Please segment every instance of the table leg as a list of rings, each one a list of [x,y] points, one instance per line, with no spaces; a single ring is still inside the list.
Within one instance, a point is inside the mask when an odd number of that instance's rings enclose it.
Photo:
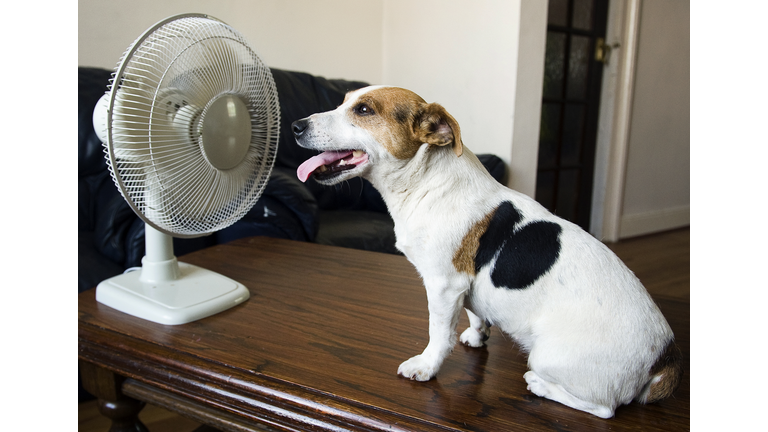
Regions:
[[[98,398],[98,405],[100,413],[113,421],[108,432],[149,432],[146,427],[137,416],[146,403],[127,396],[122,393],[121,386],[125,378],[97,365],[80,360],[80,368],[83,385],[86,390]]]

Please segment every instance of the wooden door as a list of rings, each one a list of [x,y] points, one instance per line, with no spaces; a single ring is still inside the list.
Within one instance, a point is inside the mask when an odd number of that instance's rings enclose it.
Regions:
[[[608,5],[608,0],[549,0],[543,93],[536,188],[536,200],[557,215],[578,224],[585,230],[589,230],[594,168],[594,163],[603,63],[596,58],[596,50],[605,37]]]

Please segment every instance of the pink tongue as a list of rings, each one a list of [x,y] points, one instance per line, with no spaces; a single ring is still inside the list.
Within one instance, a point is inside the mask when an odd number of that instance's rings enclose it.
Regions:
[[[300,165],[297,170],[297,175],[300,181],[305,182],[312,173],[319,167],[339,160],[352,154],[352,151],[329,151],[320,154],[309,159]]]

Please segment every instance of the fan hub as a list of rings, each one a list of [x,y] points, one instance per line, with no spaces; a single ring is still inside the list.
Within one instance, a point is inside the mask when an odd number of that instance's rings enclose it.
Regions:
[[[246,155],[250,146],[252,133],[251,128],[251,118],[246,104],[237,95],[223,94],[212,100],[204,111],[200,122],[201,130],[201,146],[205,157],[211,165],[220,170],[228,170],[234,168],[242,162]]]

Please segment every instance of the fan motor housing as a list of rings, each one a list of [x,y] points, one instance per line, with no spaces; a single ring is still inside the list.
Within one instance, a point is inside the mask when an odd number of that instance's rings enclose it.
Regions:
[[[241,163],[246,155],[251,141],[251,120],[247,105],[238,96],[230,94],[224,94],[212,100],[201,116],[200,124],[201,130],[201,145],[204,155],[211,165],[220,170],[227,170],[233,168]]]

